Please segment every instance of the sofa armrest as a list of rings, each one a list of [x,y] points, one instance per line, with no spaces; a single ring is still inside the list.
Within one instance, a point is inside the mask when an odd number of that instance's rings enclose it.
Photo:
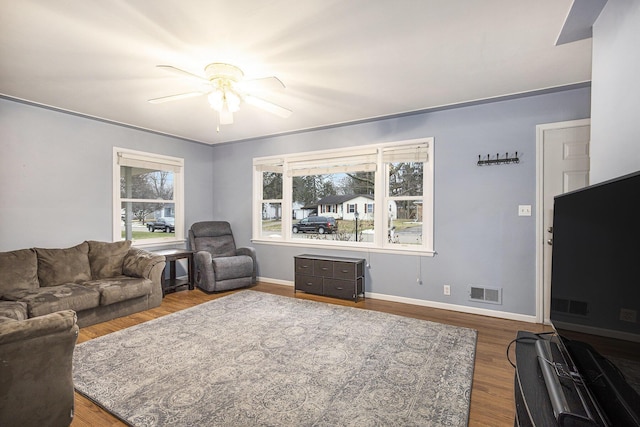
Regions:
[[[152,288],[152,292],[149,298],[149,307],[155,307],[161,304],[163,293],[162,288],[163,274],[166,263],[166,259],[163,255],[159,255],[139,248],[131,248],[126,254],[123,265],[123,274],[129,276],[145,278],[151,280],[153,284]]]
[[[163,270],[166,263],[165,257],[139,248],[131,248],[125,256],[123,266],[123,274],[129,276],[152,279],[152,273],[155,267],[161,264],[161,270]]]
[[[253,266],[252,283],[254,284],[256,283],[257,269],[257,263],[256,252],[255,248],[251,247],[240,247],[236,249],[237,256],[238,255],[245,255],[250,256],[253,260]]]
[[[18,341],[22,341],[52,334],[68,331],[75,327],[77,336],[77,317],[75,311],[71,310],[64,310],[23,320],[9,320],[0,322],[0,345]]]

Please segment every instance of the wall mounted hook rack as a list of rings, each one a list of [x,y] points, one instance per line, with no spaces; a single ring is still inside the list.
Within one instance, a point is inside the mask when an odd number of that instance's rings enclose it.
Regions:
[[[494,165],[511,164],[521,162],[518,156],[518,152],[516,151],[514,156],[510,157],[508,151],[502,159],[498,152],[493,160],[488,153],[484,160],[480,154],[478,157],[477,166]]]

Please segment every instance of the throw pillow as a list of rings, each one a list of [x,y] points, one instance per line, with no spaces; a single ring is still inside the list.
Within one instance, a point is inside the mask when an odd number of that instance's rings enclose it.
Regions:
[[[6,292],[35,289],[39,287],[37,272],[37,263],[36,252],[32,249],[23,249],[13,251],[0,253],[0,295]]]
[[[123,267],[124,259],[133,242],[125,240],[126,241],[112,242],[88,241],[89,247],[89,259],[93,280],[116,277],[123,274]]]
[[[53,249],[35,248],[38,259],[38,276],[41,287],[55,286],[66,283],[80,283],[86,281],[91,280],[91,272],[88,255],[89,244],[86,241],[76,246],[64,249]]]

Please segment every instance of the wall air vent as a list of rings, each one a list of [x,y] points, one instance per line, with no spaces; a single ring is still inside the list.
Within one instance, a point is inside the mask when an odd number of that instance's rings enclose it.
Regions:
[[[476,287],[478,286],[469,285],[469,300],[472,301],[482,302],[494,304],[502,304],[502,288]]]

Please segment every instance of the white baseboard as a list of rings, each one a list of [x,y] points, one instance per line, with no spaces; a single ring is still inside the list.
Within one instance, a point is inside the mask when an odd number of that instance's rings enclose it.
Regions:
[[[533,315],[527,315],[473,307],[423,300],[384,294],[366,292],[364,297],[369,298],[421,306],[459,312],[498,318],[509,320],[520,321],[530,323],[536,323],[536,317]],[[258,281],[293,287],[295,282],[284,280],[261,277],[257,277]]]
[[[260,282],[266,282],[274,284],[290,286],[290,287],[294,287],[294,282],[285,280],[276,279],[261,277],[257,277],[257,281]]]

